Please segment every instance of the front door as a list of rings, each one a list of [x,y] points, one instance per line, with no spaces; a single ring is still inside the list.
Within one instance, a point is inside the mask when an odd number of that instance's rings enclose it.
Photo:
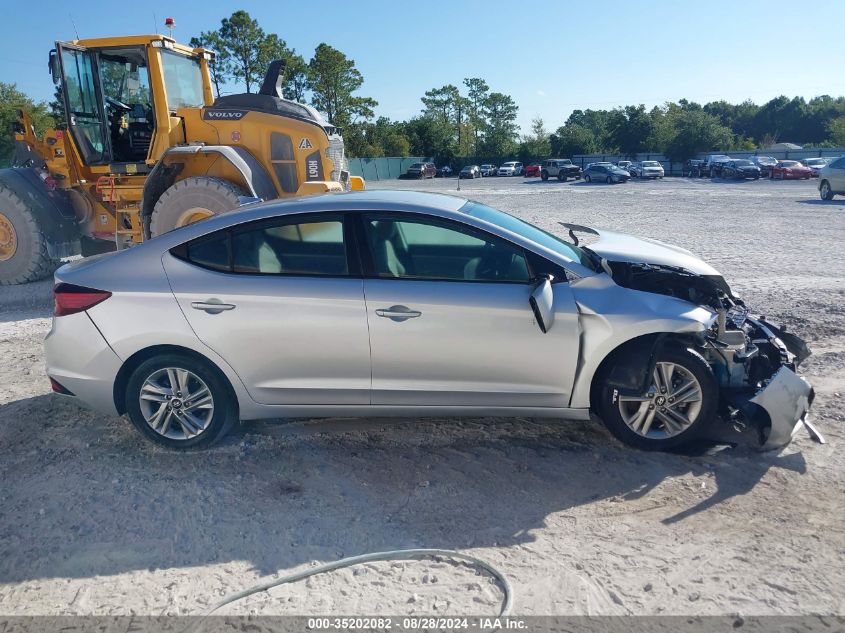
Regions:
[[[262,404],[289,405],[369,405],[370,387],[370,351],[362,279],[357,274],[357,260],[347,255],[343,216],[316,214],[307,216],[287,216],[241,225],[192,241],[165,257],[165,268],[174,294],[197,337],[226,360],[240,376],[253,399]]]
[[[90,165],[109,163],[110,151],[107,136],[107,125],[94,53],[84,48],[57,43],[60,75],[55,77],[60,81],[62,90],[68,127],[77,148],[85,164]]]
[[[500,238],[454,222],[422,215],[364,214],[362,224],[371,270],[364,283],[372,358],[372,404],[377,405],[528,407],[568,407],[578,351],[577,312],[567,283],[555,284],[555,325],[547,334],[541,333],[528,302],[532,284],[525,253],[520,248]]]

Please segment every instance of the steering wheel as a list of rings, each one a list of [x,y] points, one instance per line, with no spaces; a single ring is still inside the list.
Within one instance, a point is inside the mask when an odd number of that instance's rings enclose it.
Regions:
[[[106,96],[105,99],[106,103],[112,107],[117,110],[122,110],[128,112],[132,110],[132,107],[111,97]]]

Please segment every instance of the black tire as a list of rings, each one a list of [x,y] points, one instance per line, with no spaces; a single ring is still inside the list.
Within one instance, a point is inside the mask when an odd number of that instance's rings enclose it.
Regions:
[[[561,172],[558,173],[558,180],[561,182],[566,182],[567,180],[567,175],[561,171]]]
[[[547,171],[546,170],[542,170],[544,171],[541,171],[541,180],[544,181],[548,181],[549,175]]]
[[[591,176],[588,174],[584,176],[584,180],[586,183],[590,183],[591,181]]]
[[[143,362],[133,371],[127,382],[125,400],[129,417],[136,429],[149,440],[168,448],[181,450],[207,448],[223,438],[238,420],[238,407],[235,394],[228,381],[221,371],[208,362],[186,354],[170,353],[154,357]],[[153,429],[147,422],[141,410],[139,399],[144,382],[157,371],[169,367],[185,369],[202,379],[211,393],[214,407],[210,422],[202,432],[188,439],[177,439],[166,437]]]
[[[0,285],[8,285],[21,284],[38,280],[46,277],[53,273],[59,262],[50,256],[47,249],[47,240],[37,219],[31,214],[23,201],[12,191],[0,185]]]
[[[716,418],[719,398],[718,385],[712,370],[703,357],[692,349],[667,347],[657,355],[656,362],[666,362],[681,366],[695,377],[701,387],[701,406],[696,418],[690,426],[678,434],[659,439],[644,436],[631,429],[623,420],[618,399],[619,395],[617,390],[606,382],[607,375],[600,376],[600,389],[596,405],[598,414],[610,432],[619,440],[631,446],[645,450],[665,450],[681,446],[700,437],[707,432]]]
[[[176,183],[166,190],[155,204],[150,223],[150,236],[154,237],[173,230],[184,223],[185,215],[194,210],[206,211],[211,215],[218,215],[234,209],[240,206],[240,198],[243,194],[239,187],[227,181],[213,177],[190,177]]]
[[[605,181],[607,184],[611,184],[613,183],[613,179],[611,176],[607,176],[605,180]]]
[[[823,180],[820,185],[819,190],[821,199],[825,201],[833,200],[835,195],[830,184],[827,180]]]

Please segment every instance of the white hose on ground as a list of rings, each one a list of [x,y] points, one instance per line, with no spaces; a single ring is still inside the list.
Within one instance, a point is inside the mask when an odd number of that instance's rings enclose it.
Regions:
[[[344,558],[261,583],[244,590],[229,595],[202,614],[202,617],[208,616],[223,607],[257,593],[263,592],[278,586],[294,582],[316,575],[364,563],[397,560],[406,560],[424,558],[440,558],[458,560],[486,570],[499,582],[503,595],[499,617],[507,616],[511,610],[513,598],[511,586],[506,577],[491,564],[477,557],[451,550],[439,549],[406,549],[371,553]]]

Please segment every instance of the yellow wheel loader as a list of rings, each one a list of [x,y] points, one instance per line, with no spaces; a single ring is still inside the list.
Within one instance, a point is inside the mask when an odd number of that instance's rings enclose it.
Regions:
[[[348,176],[341,133],[311,107],[281,98],[284,60],[271,62],[260,92],[214,97],[209,70],[213,51],[185,46],[162,34],[58,42],[50,55],[49,68],[63,96],[67,125],[37,138],[28,113],[19,110],[15,130],[15,167],[0,170],[0,284],[20,284],[49,275],[59,259],[79,254],[86,255],[129,247],[174,228],[234,209],[246,202],[364,188],[363,179]]]

